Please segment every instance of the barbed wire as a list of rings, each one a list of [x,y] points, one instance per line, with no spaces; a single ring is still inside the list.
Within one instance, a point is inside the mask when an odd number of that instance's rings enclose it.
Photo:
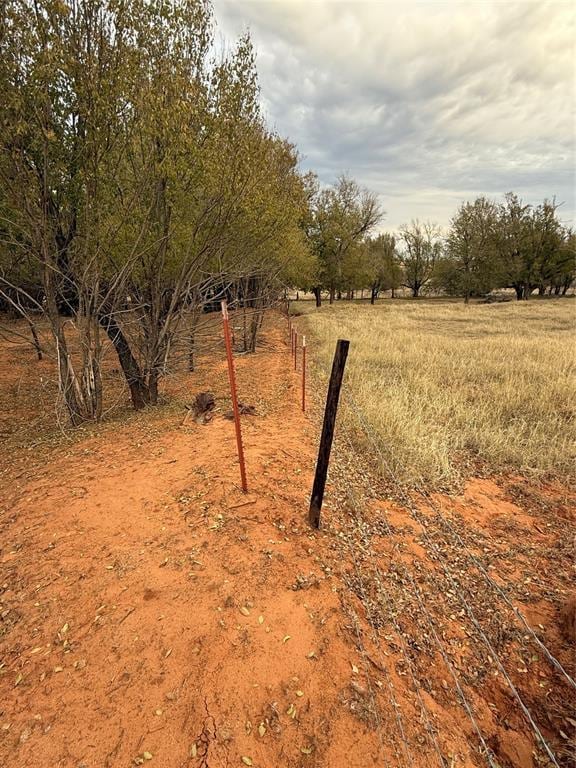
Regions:
[[[440,550],[429,537],[427,527],[427,522],[418,512],[412,500],[405,491],[402,484],[398,480],[378,444],[374,439],[359,407],[349,393],[347,399],[352,406],[358,421],[362,426],[363,431],[367,438],[378,454],[391,479],[400,490],[409,509],[422,528],[423,537],[434,551],[445,575],[461,602],[470,620],[484,643],[490,652],[495,662],[518,703],[528,722],[552,763],[556,768],[560,768],[553,751],[544,737],[532,715],[522,699],[516,687],[507,672],[499,656],[478,621],[472,608],[462,593]],[[417,595],[422,608],[425,606]],[[411,582],[415,583],[410,574]]]
[[[387,613],[401,644],[401,652],[406,661],[414,686],[415,692],[419,702],[421,713],[426,723],[426,732],[439,758],[441,768],[445,768],[445,762],[432,725],[430,713],[426,707],[420,692],[420,684],[416,677],[413,663],[407,650],[403,633],[395,618],[394,611],[398,612],[398,605],[392,593],[392,599],[394,603],[394,610]],[[384,588],[376,559],[371,547],[369,551],[370,555],[375,562],[376,582],[379,599],[384,592]],[[354,511],[358,511],[358,502],[351,488],[348,490],[351,507]],[[353,550],[350,544],[350,551],[357,570],[357,578],[361,580],[362,576],[358,569]],[[363,600],[369,620],[369,605],[362,587]],[[363,533],[359,523],[359,519],[356,514],[354,517],[360,537]],[[374,632],[378,638],[374,623],[370,622]],[[387,602],[380,599],[381,606]],[[386,593],[389,598],[390,593]]]
[[[403,725],[401,711],[396,700],[392,683],[382,659],[382,651],[379,637],[372,619],[361,573],[355,553],[351,543],[346,539],[353,562],[360,591],[362,596],[361,599],[366,611],[366,617],[371,630],[372,639],[379,653],[382,661],[381,668],[383,670],[396,719],[397,726],[402,741],[404,754],[407,766],[411,766],[409,751],[409,747]],[[399,755],[395,744],[396,755],[399,760]]]

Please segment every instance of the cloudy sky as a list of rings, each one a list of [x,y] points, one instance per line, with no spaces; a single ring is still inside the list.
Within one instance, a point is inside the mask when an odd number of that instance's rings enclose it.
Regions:
[[[370,0],[214,0],[220,35],[229,40],[249,28],[257,51],[263,106],[270,124],[299,147],[303,169],[312,169],[326,185],[344,171],[379,194],[387,214],[383,228],[394,229],[413,218],[431,219],[445,226],[460,201],[484,194],[495,198],[512,189],[530,203],[556,195],[564,221],[573,224],[575,216],[575,159],[576,5],[559,2],[377,2]]]

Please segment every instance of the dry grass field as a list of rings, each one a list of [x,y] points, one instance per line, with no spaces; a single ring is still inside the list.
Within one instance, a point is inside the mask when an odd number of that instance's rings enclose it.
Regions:
[[[354,414],[356,405],[368,429],[358,430],[359,440],[367,440],[367,430],[397,478],[413,485],[421,482],[437,487],[450,486],[475,472],[517,470],[533,479],[574,479],[576,436],[575,432],[574,337],[576,303],[570,299],[489,305],[429,301],[411,302],[385,300],[377,305],[341,303],[306,313],[307,332],[311,335],[312,356],[328,371],[337,337],[351,340],[344,399],[343,418]]]

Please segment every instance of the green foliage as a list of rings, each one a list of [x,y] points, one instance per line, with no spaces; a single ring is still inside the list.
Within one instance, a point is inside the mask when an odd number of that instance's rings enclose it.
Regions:
[[[418,297],[422,289],[429,284],[434,274],[435,269],[442,255],[442,245],[439,227],[432,223],[415,220],[409,225],[404,225],[400,230],[400,236],[403,246],[401,257],[403,272],[403,284],[411,290],[414,298]]]
[[[336,292],[362,283],[362,276],[365,275],[363,260],[365,255],[363,241],[383,216],[375,194],[366,189],[361,188],[355,181],[345,176],[341,176],[333,187],[315,191],[311,198],[310,205],[311,211],[306,224],[306,233],[311,248],[317,260],[317,285],[329,290],[332,302]]]

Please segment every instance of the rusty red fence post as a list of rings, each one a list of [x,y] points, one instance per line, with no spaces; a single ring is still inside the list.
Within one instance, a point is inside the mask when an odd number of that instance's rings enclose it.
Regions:
[[[297,369],[297,350],[298,336],[297,331],[295,331],[294,338],[294,371],[298,370]]]
[[[240,418],[236,387],[236,381],[230,333],[229,318],[226,300],[221,300],[221,306],[222,310],[226,351],[234,418],[236,438],[240,469],[242,489],[245,494],[248,490],[241,433]]]
[[[305,401],[306,371],[306,338],[303,334],[302,341],[302,409],[305,413]]]

